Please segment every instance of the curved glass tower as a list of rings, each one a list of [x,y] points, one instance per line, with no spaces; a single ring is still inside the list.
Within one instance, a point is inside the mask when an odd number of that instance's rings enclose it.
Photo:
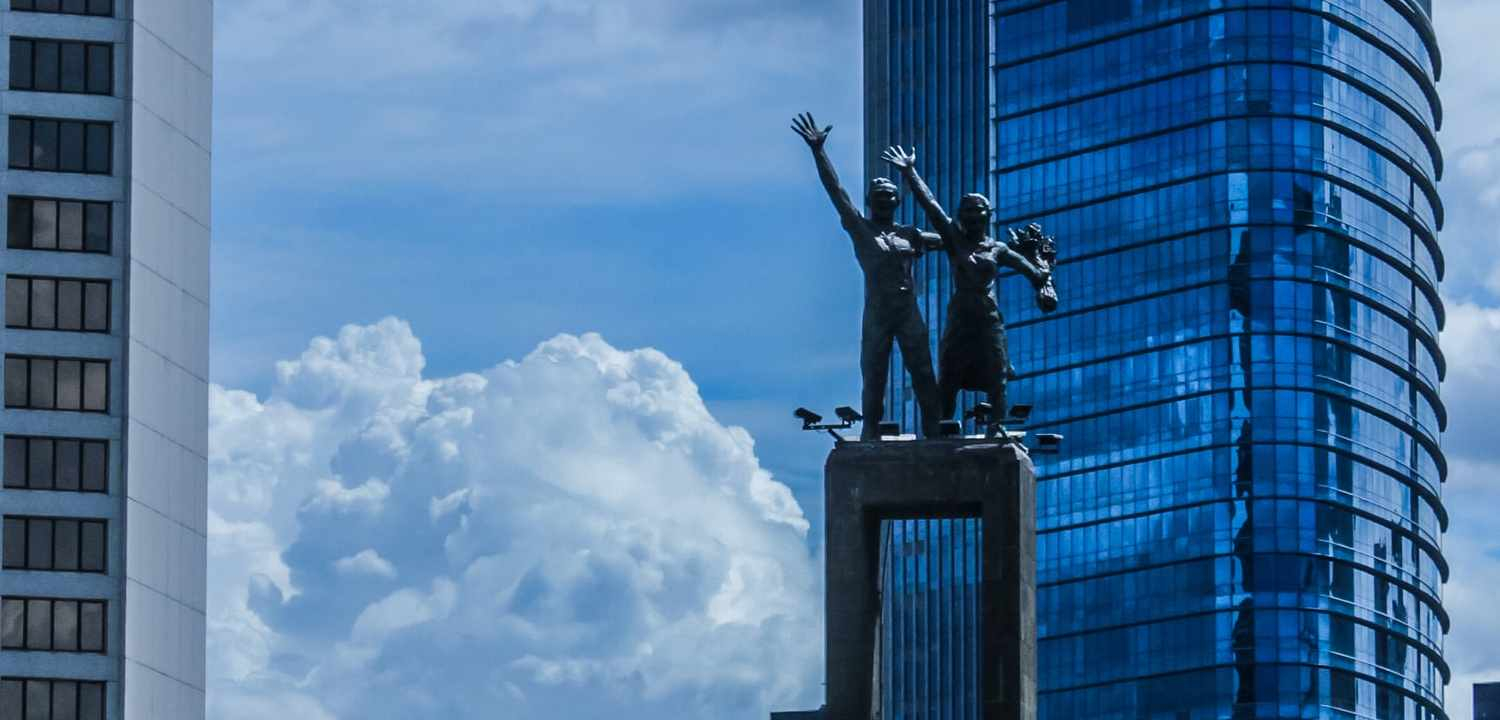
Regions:
[[[1024,279],[1001,278],[999,290],[1018,376],[1010,396],[1036,405],[1031,430],[1065,434],[1062,455],[1038,458],[1040,709],[1043,718],[1233,717],[1440,718],[1448,670],[1440,654],[1448,620],[1441,606],[1444,459],[1437,442],[1446,417],[1437,392],[1445,367],[1439,348],[1442,208],[1434,186],[1443,168],[1434,134],[1443,115],[1434,86],[1442,66],[1425,2],[1402,0],[993,0],[990,9],[990,135],[965,151],[987,159],[999,227],[1037,221],[1059,240],[1061,310],[1042,316]],[[898,140],[893,129],[868,139],[872,147]]]

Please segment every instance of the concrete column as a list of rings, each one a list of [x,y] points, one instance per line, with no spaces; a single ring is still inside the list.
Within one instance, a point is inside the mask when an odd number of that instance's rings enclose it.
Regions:
[[[913,442],[841,443],[829,456],[825,470],[826,556],[827,719],[832,720],[869,720],[875,692],[879,533],[881,520],[910,518],[979,517],[984,524],[983,534],[980,626],[982,634],[980,669],[982,717],[986,720],[1034,720],[1036,701],[1035,536],[1034,474],[1029,457],[1015,447],[991,441],[954,439]]]

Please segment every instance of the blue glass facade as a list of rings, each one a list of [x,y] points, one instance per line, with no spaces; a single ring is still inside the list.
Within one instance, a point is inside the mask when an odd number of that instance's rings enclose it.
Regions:
[[[915,137],[906,122],[929,126],[915,76],[894,72],[891,58],[922,45],[910,35],[936,36],[920,9],[866,19],[874,70],[867,131],[871,151],[892,141],[914,143],[945,202],[972,189],[988,189],[1000,226],[1039,222],[1059,239],[1061,310],[1043,317],[1025,280],[1003,277],[998,288],[1017,370],[1011,399],[1036,404],[1032,430],[1065,434],[1062,455],[1038,458],[1040,710],[1043,717],[1237,717],[1440,718],[1448,670],[1440,654],[1448,620],[1441,606],[1444,459],[1437,442],[1446,416],[1437,392],[1445,364],[1436,342],[1444,313],[1436,291],[1444,262],[1437,242],[1443,211],[1434,186],[1443,168],[1434,135],[1443,114],[1434,86],[1442,66],[1425,3],[1401,0],[996,0],[988,4],[987,136]],[[942,177],[928,143],[987,163],[988,178]],[[925,288],[935,336],[948,290],[935,267]],[[867,13],[911,4],[942,15],[954,2],[867,2]],[[924,79],[966,77],[961,70],[923,60]],[[945,108],[969,122],[971,105]]]
[[[982,544],[982,522],[975,517],[884,521],[882,527],[880,566],[881,590],[880,671],[879,718],[931,718],[978,720],[980,691],[979,664],[979,590]]]

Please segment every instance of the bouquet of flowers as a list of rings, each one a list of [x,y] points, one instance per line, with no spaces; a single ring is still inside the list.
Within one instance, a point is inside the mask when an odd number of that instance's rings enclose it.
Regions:
[[[1036,301],[1039,308],[1045,312],[1053,312],[1058,306],[1059,301],[1057,291],[1051,276],[1056,263],[1057,253],[1055,238],[1044,234],[1040,225],[1032,223],[1019,231],[1013,228],[1009,229],[1012,248],[1028,260],[1039,270],[1044,271],[1047,275],[1047,280],[1036,285]]]

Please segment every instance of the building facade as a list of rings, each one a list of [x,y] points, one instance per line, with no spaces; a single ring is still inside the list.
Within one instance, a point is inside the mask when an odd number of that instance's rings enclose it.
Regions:
[[[0,20],[10,56],[0,83],[0,107],[9,126],[1,175],[8,238],[0,257],[5,286],[0,347],[4,353],[3,464],[0,606],[0,717],[33,720],[199,719],[204,717],[205,653],[207,420],[212,28],[212,2],[204,0],[6,0]]]
[[[986,150],[990,133],[989,21],[990,0],[865,0],[865,181],[884,176],[900,183],[899,173],[880,158],[890,144],[916,149],[924,177],[945,208],[953,214],[962,195],[987,188],[992,164]],[[979,520],[949,519],[884,521],[881,541],[880,716],[886,719],[940,717],[961,720],[979,717],[978,644]],[[953,288],[945,254],[928,252],[914,268],[916,287],[934,350],[944,328],[946,301]],[[887,385],[886,419],[909,429],[918,427],[916,402],[898,350],[894,347]],[[928,226],[920,209],[908,198],[896,215],[899,222]]]
[[[1500,682],[1493,682],[1489,683],[1475,683],[1473,687],[1473,720],[1500,720]]]
[[[1434,87],[1442,66],[1426,3],[1405,0],[998,0],[988,3],[986,136],[932,135],[920,88],[956,73],[930,61],[905,71],[886,49],[944,42],[939,17],[973,10],[931,0],[869,0],[866,84],[873,84],[867,119],[869,149],[915,137],[922,169],[931,174],[953,152],[987,159],[989,177],[963,188],[932,180],[948,202],[963,192],[986,188],[996,207],[997,228],[1039,221],[1059,241],[1059,312],[1040,314],[1025,280],[1002,276],[998,290],[1018,374],[1011,401],[1035,403],[1031,430],[1065,435],[1061,455],[1038,458],[1039,710],[1046,717],[1307,717],[1440,718],[1448,672],[1440,651],[1449,620],[1441,605],[1444,459],[1437,441],[1446,417],[1437,393],[1445,362],[1439,350],[1442,207],[1435,190],[1443,162],[1434,137],[1443,113]],[[929,321],[939,333],[946,287],[926,285]],[[973,107],[951,103],[946,110],[972,121]],[[905,118],[884,128],[868,116]]]

